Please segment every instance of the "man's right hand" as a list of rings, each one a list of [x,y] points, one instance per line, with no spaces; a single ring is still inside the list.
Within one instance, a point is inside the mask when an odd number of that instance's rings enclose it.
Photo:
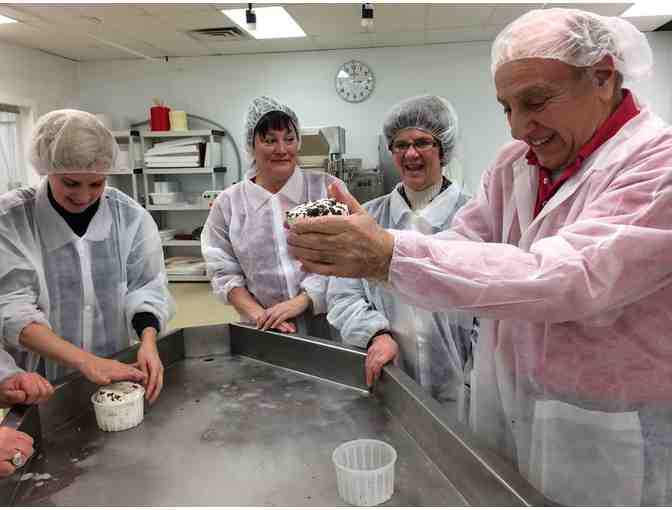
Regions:
[[[368,350],[365,365],[366,386],[371,387],[378,378],[384,365],[393,360],[399,354],[399,348],[397,343],[389,334],[385,333],[376,336]]]
[[[143,372],[132,366],[115,360],[103,358],[88,353],[79,367],[80,372],[90,381],[99,385],[104,385],[119,381],[132,381],[144,384],[147,377]]]
[[[21,372],[5,378],[0,384],[0,406],[10,406],[16,404],[24,404],[28,405],[45,401],[53,394],[54,390],[51,384],[44,378],[36,373],[31,373]]]
[[[16,469],[16,465],[12,462],[17,453],[21,454],[24,463],[34,453],[33,444],[33,438],[24,433],[8,427],[0,427],[0,478],[5,478],[12,475]]]

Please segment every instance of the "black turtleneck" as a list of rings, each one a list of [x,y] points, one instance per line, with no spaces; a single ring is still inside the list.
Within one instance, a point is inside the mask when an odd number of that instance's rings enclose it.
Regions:
[[[48,187],[48,197],[52,206],[66,222],[71,229],[77,236],[81,237],[85,234],[92,219],[98,209],[100,202],[100,197],[96,202],[80,213],[73,213],[68,211],[59,204],[54,197],[49,184]]]
[[[48,183],[48,196],[50,203],[77,236],[82,237],[86,232],[91,221],[98,210],[100,203],[100,197],[96,202],[80,213],[73,213],[68,211],[59,204],[55,199],[52,193],[50,185]],[[143,332],[146,327],[154,327],[159,333],[160,329],[160,324],[155,315],[150,312],[138,312],[132,317],[132,326],[140,338]]]

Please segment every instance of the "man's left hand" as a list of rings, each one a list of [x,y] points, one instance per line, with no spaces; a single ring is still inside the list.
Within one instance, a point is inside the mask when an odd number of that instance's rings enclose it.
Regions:
[[[290,253],[300,261],[305,271],[329,276],[368,278],[387,281],[394,245],[394,237],[377,224],[350,194],[341,190],[338,186],[332,185],[329,189],[330,196],[338,201],[346,204],[353,213],[348,216],[330,216],[315,218],[301,219],[291,226],[287,236]]]
[[[152,327],[148,327],[144,329],[141,340],[141,345],[138,351],[136,365],[146,376],[146,386],[145,388],[147,401],[152,404],[156,401],[162,389],[164,368],[159,355],[156,343],[157,331]]]

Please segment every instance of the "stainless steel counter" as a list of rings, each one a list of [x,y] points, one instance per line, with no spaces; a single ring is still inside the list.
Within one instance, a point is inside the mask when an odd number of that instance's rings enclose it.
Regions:
[[[331,453],[343,441],[366,436],[390,442],[398,452],[394,495],[387,506],[461,506],[469,504],[539,505],[548,503],[507,464],[482,449],[443,407],[426,398],[416,384],[395,368],[387,369],[373,395],[362,387],[363,352],[328,342],[259,331],[239,325],[183,329],[160,340],[162,358],[167,366],[164,389],[157,403],[146,411],[143,424],[126,432],[108,433],[98,430],[88,397],[95,388],[77,376],[58,387],[55,397],[40,408],[43,435],[40,455],[0,488],[5,504],[87,506],[253,505],[258,506],[344,506],[338,495]],[[36,414],[31,407],[25,415],[14,413],[15,426],[35,428]],[[134,359],[133,349],[119,354],[120,359]]]

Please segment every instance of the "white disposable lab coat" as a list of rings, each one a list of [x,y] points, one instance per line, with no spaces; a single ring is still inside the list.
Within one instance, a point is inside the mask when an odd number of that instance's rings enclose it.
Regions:
[[[345,185],[338,179],[322,172],[312,172],[296,167],[294,173],[280,190],[274,195],[248,178],[232,186],[220,194],[213,205],[201,237],[202,251],[212,283],[213,292],[223,303],[228,303],[228,293],[235,287],[247,288],[263,308],[267,308],[297,296],[303,289],[312,300],[312,310],[295,319],[298,333],[327,338],[333,337],[326,319],[326,289],[328,277],[302,272],[299,262],[288,254],[285,227],[285,212],[302,203],[327,197],[327,189],[330,184],[337,183],[345,189]]]
[[[375,332],[388,329],[400,347],[399,366],[440,402],[453,401],[459,402],[459,414],[464,419],[466,386],[465,372],[471,361],[474,321],[474,315],[456,312],[431,312],[407,303],[397,294],[384,286],[365,279],[330,278],[328,292],[328,321],[339,330],[344,343],[365,348]],[[469,197],[463,193],[459,186],[452,184],[418,212],[411,210],[399,191],[400,184],[391,193],[366,203],[364,207],[377,223],[386,228],[415,231],[430,235],[447,229],[458,209],[466,203]]]
[[[22,368],[33,372],[37,367],[40,357],[25,350],[19,343],[19,336],[24,327],[33,322],[47,325],[58,335],[80,348],[100,356],[109,356],[129,346],[131,339],[138,339],[130,321],[136,313],[146,311],[156,316],[163,331],[174,312],[174,303],[168,291],[162,249],[157,227],[150,214],[130,198],[114,188],[106,188],[100,200],[100,204],[83,237],[78,237],[49,202],[46,177],[37,188],[24,188],[0,195],[0,330],[0,334],[7,350],[13,354]],[[50,381],[67,374],[67,368],[45,359],[46,375]]]

